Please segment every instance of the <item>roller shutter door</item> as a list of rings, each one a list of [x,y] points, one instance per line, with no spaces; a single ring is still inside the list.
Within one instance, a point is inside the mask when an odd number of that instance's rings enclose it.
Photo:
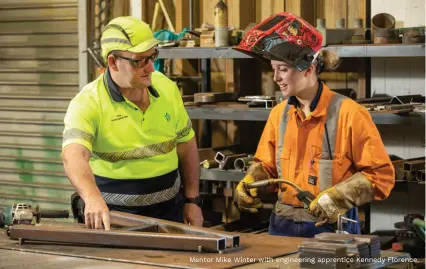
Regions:
[[[17,202],[27,202],[33,205],[39,205],[43,208],[70,209],[70,196],[74,190],[65,175],[60,156],[64,115],[69,102],[78,91],[78,15],[77,0],[0,0],[0,167],[0,210]]]

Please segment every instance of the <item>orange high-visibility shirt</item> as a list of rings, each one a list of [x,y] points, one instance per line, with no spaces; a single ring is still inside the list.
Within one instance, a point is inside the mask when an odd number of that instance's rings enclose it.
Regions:
[[[395,184],[394,168],[384,146],[376,126],[372,120],[370,113],[363,107],[347,97],[341,102],[338,118],[332,164],[332,186],[356,173],[360,172],[371,181],[374,191],[374,196],[376,200],[386,199]],[[284,136],[284,141],[281,156],[281,168],[282,178],[293,182],[303,189],[312,192],[316,197],[320,192],[319,160],[323,158],[327,149],[323,149],[324,124],[328,110],[331,98],[336,93],[331,91],[324,83],[317,107],[304,120],[300,110],[291,105],[288,111],[288,121]],[[278,178],[276,163],[277,147],[279,139],[280,123],[287,102],[286,100],[272,109],[259,143],[255,156],[255,160],[262,163],[271,178]],[[296,197],[297,192],[291,187],[282,193],[280,188],[277,192],[283,203],[298,206],[304,206]],[[308,180],[310,176],[316,180]]]

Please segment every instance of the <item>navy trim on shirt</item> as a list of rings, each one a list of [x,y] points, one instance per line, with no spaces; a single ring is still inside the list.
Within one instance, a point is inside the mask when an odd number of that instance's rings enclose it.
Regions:
[[[108,91],[109,91],[110,95],[114,101],[119,102],[124,102],[125,100],[118,87],[114,81],[113,80],[109,71],[109,69],[106,69],[104,76],[104,84]],[[148,89],[152,96],[156,98],[160,97],[159,93],[158,92],[154,87],[150,86],[149,85]]]
[[[319,102],[320,97],[323,89],[323,82],[319,80],[318,79],[319,84],[317,92],[315,96],[310,105],[310,111],[313,112],[316,108]],[[296,97],[297,96],[290,96],[288,100],[288,104],[293,105],[297,108],[298,106],[299,108],[300,104]]]

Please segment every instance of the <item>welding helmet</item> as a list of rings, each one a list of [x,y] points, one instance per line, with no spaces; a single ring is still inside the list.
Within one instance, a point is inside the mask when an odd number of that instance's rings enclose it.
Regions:
[[[271,16],[255,26],[246,33],[240,43],[235,49],[251,56],[263,60],[272,60],[283,61],[298,69],[300,71],[306,70],[318,57],[322,42],[322,34],[306,21],[288,12],[282,12]]]

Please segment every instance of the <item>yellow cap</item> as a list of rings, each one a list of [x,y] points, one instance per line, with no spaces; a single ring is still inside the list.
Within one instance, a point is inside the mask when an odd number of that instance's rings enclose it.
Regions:
[[[125,17],[117,17],[110,21],[103,31],[101,39],[102,56],[105,62],[109,53],[116,50],[138,53],[145,52],[161,42],[154,38],[153,34],[148,24],[134,17],[127,16]]]

